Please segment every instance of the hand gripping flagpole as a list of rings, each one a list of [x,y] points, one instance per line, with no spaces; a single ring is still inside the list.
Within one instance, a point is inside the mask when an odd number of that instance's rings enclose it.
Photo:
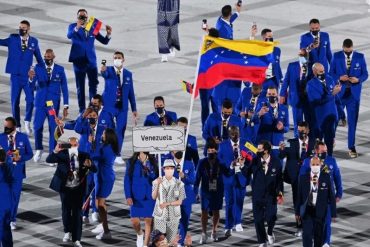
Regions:
[[[205,38],[205,34],[202,38],[202,40],[199,49],[197,64],[195,72],[193,88],[191,98],[188,116],[188,123],[185,136],[185,149],[180,164],[181,168],[181,172],[182,171],[185,158],[187,143],[190,129],[192,114],[194,103],[195,97],[195,93],[197,89],[197,83],[198,75],[200,64],[200,60],[202,48],[204,44]],[[198,164],[194,164],[195,166]]]

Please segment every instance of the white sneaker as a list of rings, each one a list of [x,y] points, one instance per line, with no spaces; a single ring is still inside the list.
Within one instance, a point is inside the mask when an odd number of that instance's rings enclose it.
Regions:
[[[17,225],[16,222],[10,222],[11,231],[12,230],[16,230],[17,229]]]
[[[163,54],[162,53],[161,62],[168,62],[168,58],[167,55]]]
[[[82,247],[81,243],[79,242],[81,241],[75,241],[74,243],[74,247]]]
[[[297,230],[297,231],[294,235],[297,237],[301,237],[302,235],[302,230]]]
[[[98,223],[99,221],[99,216],[98,212],[93,212],[92,215],[92,220],[94,223]]]
[[[214,242],[217,242],[218,241],[218,237],[216,232],[212,232],[214,233],[211,233],[211,240],[212,238]]]
[[[67,233],[65,233],[63,238],[63,242],[69,242],[71,239],[71,233],[69,232]]]
[[[43,150],[36,150],[36,151],[33,157],[34,162],[37,163],[40,161],[42,156]]]
[[[144,234],[140,234],[142,235],[137,235],[136,246],[139,247],[143,247],[144,241]]]
[[[321,247],[329,247],[331,246],[327,243],[326,243]]]
[[[32,130],[30,126],[30,122],[28,121],[24,121],[25,129],[26,134],[29,136],[32,134]]]
[[[241,224],[237,224],[235,227],[236,232],[243,232],[243,228]]]
[[[208,237],[206,233],[202,233],[201,236],[199,243],[200,244],[206,244]]]
[[[269,246],[265,243],[263,243],[258,246],[260,247],[265,247]]]
[[[91,230],[92,233],[97,234],[103,233],[104,231],[102,224],[97,225],[93,230]]]
[[[57,163],[48,163],[50,167],[56,167],[57,165]]]
[[[176,56],[175,48],[171,48],[170,51],[170,52],[169,56],[174,57]]]
[[[268,244],[272,245],[272,243],[273,245],[275,241],[275,237],[273,233],[272,235],[267,235],[268,239]]]
[[[89,224],[90,223],[89,218],[90,217],[85,216],[84,215],[82,220],[84,224]]]
[[[124,165],[125,163],[125,162],[122,158],[121,156],[117,156],[115,160],[115,164],[116,163],[120,165]]]
[[[111,233],[110,231],[106,233],[104,231],[102,232],[98,235],[97,234],[96,239],[101,240],[113,239],[112,238]]]

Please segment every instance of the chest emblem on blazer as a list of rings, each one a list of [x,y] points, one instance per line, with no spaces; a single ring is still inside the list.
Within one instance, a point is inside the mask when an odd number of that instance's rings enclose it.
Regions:
[[[130,77],[126,77],[126,80],[129,81],[130,81]]]
[[[356,63],[356,67],[359,67],[361,65],[358,63]]]
[[[284,110],[282,113],[283,117],[285,114]]]
[[[106,121],[104,119],[101,121],[103,125],[104,124],[105,124]]]
[[[34,47],[36,45],[33,43],[31,43],[31,46]]]
[[[57,77],[55,78],[59,78],[60,77],[59,74],[54,75]]]
[[[326,183],[324,181],[322,184],[322,187],[326,187]]]
[[[19,142],[19,145],[22,146],[25,144],[23,142]]]
[[[185,170],[186,175],[188,173],[190,172],[187,170]]]
[[[274,169],[273,167],[272,172],[275,173],[276,171],[275,167]]]

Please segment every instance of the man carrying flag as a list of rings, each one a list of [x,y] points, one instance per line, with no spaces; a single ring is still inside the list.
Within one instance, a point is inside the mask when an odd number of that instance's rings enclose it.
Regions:
[[[33,158],[35,162],[39,162],[41,158],[43,147],[42,143],[43,135],[43,126],[46,118],[48,118],[49,130],[49,154],[53,151],[56,144],[55,138],[53,138],[56,125],[56,119],[59,113],[61,93],[63,93],[63,100],[64,106],[63,113],[63,117],[66,117],[68,113],[68,104],[69,98],[67,81],[65,72],[63,67],[54,63],[55,55],[52,49],[46,49],[44,56],[45,65],[41,64],[37,64],[34,69],[29,71],[29,80],[36,89],[35,102],[35,114],[33,126],[34,126],[35,144],[36,151]]]

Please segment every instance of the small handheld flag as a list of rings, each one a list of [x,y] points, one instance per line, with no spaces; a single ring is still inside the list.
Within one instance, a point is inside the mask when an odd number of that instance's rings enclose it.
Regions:
[[[98,34],[102,26],[102,22],[94,17],[95,16],[91,16],[89,19],[89,20],[86,25],[85,30],[89,32],[89,33],[94,35],[95,37]]]
[[[258,150],[257,149],[254,145],[249,142],[246,142],[242,150],[241,149],[241,154],[246,160],[251,161],[256,155]]]
[[[194,93],[193,92],[193,84],[191,84],[191,83],[184,80],[181,81],[183,91],[185,91],[189,93],[190,94]]]

